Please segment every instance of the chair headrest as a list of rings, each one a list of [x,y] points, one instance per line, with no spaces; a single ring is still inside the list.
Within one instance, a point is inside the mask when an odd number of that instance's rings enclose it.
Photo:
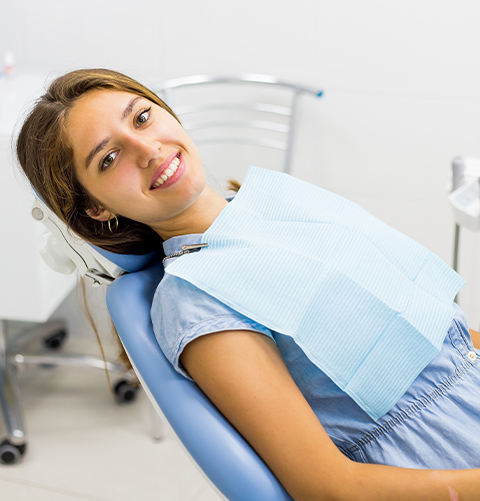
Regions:
[[[116,278],[126,272],[138,272],[164,257],[162,248],[143,255],[131,255],[113,253],[102,249],[85,241],[71,231],[67,227],[44,203],[37,195],[32,210],[32,215],[36,220],[41,221],[49,231],[42,237],[40,253],[47,264],[56,271],[69,274],[76,268],[89,284],[95,286],[111,282]]]

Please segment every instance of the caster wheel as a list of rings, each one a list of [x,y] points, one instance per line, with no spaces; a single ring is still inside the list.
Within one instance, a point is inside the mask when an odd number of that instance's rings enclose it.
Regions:
[[[7,439],[0,443],[0,463],[2,464],[9,465],[17,463],[21,459],[25,453],[26,449],[26,444],[18,445],[13,444]]]
[[[52,350],[56,350],[60,348],[63,344],[67,336],[67,335],[66,331],[62,330],[61,330],[49,336],[45,338],[44,337],[43,343],[45,347]]]
[[[126,380],[121,380],[116,383],[113,389],[113,392],[118,403],[125,403],[133,401],[136,397],[136,394],[139,388],[139,386]]]

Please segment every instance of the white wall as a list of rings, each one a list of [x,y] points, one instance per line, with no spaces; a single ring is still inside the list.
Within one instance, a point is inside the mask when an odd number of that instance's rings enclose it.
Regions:
[[[272,74],[323,88],[326,96],[318,102],[304,101],[301,130],[295,156],[295,173],[299,176],[350,197],[387,222],[416,239],[450,262],[453,236],[453,223],[445,191],[450,162],[455,155],[480,156],[480,66],[478,62],[480,4],[472,0],[405,0],[401,2],[387,2],[379,0],[300,0],[288,2],[269,0],[246,0],[234,2],[223,0],[174,0],[133,2],[124,0],[4,0],[0,10],[0,53],[9,48],[16,54],[18,71],[39,71],[53,75],[78,67],[105,66],[128,73],[149,84],[168,78],[197,73],[226,73],[249,72]],[[460,300],[473,326],[480,326],[480,242],[477,234],[464,234],[459,270],[468,281]]]

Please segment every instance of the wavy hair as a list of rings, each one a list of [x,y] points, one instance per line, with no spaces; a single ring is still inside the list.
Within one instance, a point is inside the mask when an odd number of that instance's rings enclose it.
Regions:
[[[17,158],[23,171],[36,192],[57,216],[74,232],[84,239],[110,252],[126,254],[143,254],[160,247],[162,241],[159,235],[148,226],[124,217],[118,217],[118,227],[114,233],[110,232],[106,223],[92,219],[85,211],[89,208],[96,208],[98,204],[77,179],[72,148],[67,136],[66,123],[70,111],[77,101],[88,92],[99,89],[129,92],[143,97],[160,106],[178,120],[172,110],[153,92],[138,82],[123,74],[105,69],[84,69],[71,72],[53,81],[44,95],[40,97],[26,119],[19,133],[16,144]],[[85,310],[97,338],[105,361],[102,343],[90,312],[85,294],[83,294]],[[119,342],[121,361],[127,368],[131,367],[127,356]]]

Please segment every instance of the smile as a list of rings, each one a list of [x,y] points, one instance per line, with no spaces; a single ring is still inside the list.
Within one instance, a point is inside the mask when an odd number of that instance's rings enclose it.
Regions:
[[[157,179],[155,180],[150,189],[154,189],[162,185],[172,177],[176,172],[180,164],[180,152],[172,160],[169,164],[161,173]]]

